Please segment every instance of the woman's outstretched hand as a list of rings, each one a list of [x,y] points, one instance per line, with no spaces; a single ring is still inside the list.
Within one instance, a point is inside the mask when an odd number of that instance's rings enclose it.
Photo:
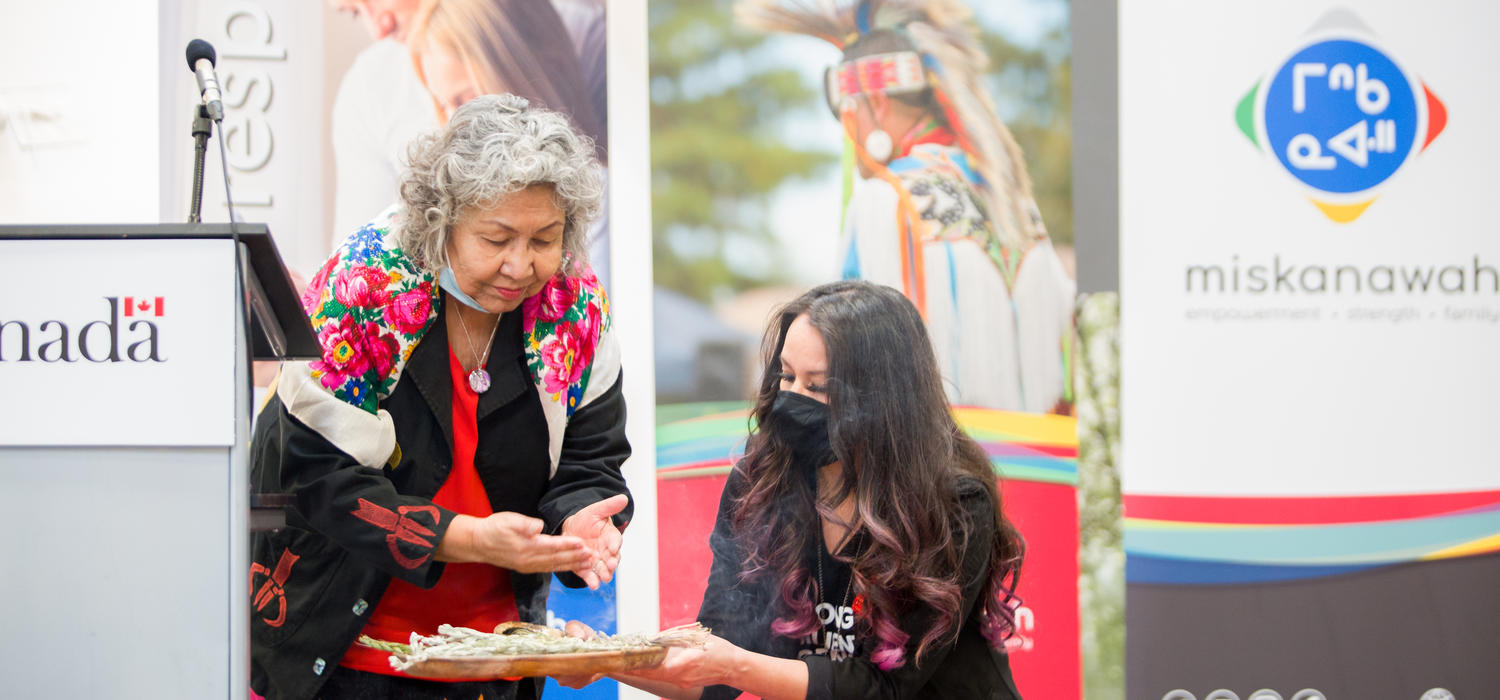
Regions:
[[[732,678],[738,655],[743,653],[740,648],[720,637],[709,635],[703,647],[669,647],[665,659],[659,667],[629,671],[629,675],[641,679],[668,683],[679,688],[687,689],[722,684]]]
[[[658,681],[643,675],[636,675],[642,671],[627,673],[601,674],[553,677],[562,686],[572,688],[583,688],[603,678],[608,677],[646,691],[656,696],[676,700],[694,700],[701,696],[701,687],[682,688],[672,683]],[[568,635],[582,639],[589,639],[596,636],[596,632],[581,622],[575,620],[567,622],[564,629]],[[668,660],[677,648],[668,648]]]
[[[591,675],[569,676],[552,676],[560,686],[577,689],[585,687],[603,678],[605,674],[593,674]],[[564,629],[569,636],[585,640],[594,638],[597,634],[593,629],[578,621],[574,620],[566,622]]]
[[[590,544],[578,537],[564,534],[555,536],[542,534],[544,524],[542,520],[511,512],[499,512],[482,518],[457,514],[437,548],[437,558],[441,561],[486,563],[521,573],[544,573],[558,571],[574,571],[594,567],[594,551]]]
[[[585,544],[592,556],[591,561],[567,569],[581,578],[590,589],[596,589],[611,580],[620,560],[619,554],[622,538],[621,531],[613,524],[612,517],[625,509],[629,503],[629,498],[622,494],[596,502],[578,511],[564,521],[561,528],[561,535],[578,539]]]

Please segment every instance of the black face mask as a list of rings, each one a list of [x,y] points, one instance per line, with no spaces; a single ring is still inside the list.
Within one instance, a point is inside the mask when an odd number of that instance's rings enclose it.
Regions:
[[[828,426],[829,410],[828,405],[798,393],[787,391],[780,391],[775,398],[769,414],[768,428],[779,436],[793,450],[793,469],[811,472],[821,466],[835,462],[837,458],[831,444]]]

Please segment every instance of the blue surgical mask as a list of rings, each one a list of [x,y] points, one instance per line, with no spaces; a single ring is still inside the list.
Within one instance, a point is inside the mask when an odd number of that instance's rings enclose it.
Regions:
[[[439,274],[438,281],[440,288],[446,291],[455,299],[467,306],[479,311],[490,313],[476,301],[461,290],[450,268],[445,266]]]

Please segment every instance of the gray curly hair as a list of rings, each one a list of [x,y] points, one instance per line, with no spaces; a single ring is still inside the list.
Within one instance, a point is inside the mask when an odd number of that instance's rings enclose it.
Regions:
[[[435,273],[449,264],[446,247],[452,228],[472,212],[493,206],[500,198],[535,184],[553,184],[557,203],[564,213],[563,252],[573,267],[587,263],[587,233],[590,223],[600,215],[603,184],[592,141],[574,130],[566,116],[528,103],[524,98],[508,95],[481,95],[460,107],[443,128],[417,138],[408,149],[409,169],[399,185],[405,211],[398,244],[427,271]]]

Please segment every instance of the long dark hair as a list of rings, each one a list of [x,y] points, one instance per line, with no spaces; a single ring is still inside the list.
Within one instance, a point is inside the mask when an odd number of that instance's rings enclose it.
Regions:
[[[1013,600],[1025,544],[1004,515],[993,469],[981,447],[958,428],[949,410],[926,329],[915,307],[897,290],[865,282],[847,281],[818,286],[781,309],[765,336],[763,373],[754,411],[755,424],[766,427],[780,381],[780,356],[789,325],[803,313],[821,334],[827,350],[830,441],[842,465],[841,489],[829,498],[817,499],[814,485],[792,472],[790,447],[771,429],[756,432],[741,465],[749,485],[733,513],[732,524],[747,554],[746,578],[770,576],[781,581],[780,596],[789,613],[773,622],[773,631],[796,638],[817,630],[812,581],[803,554],[822,532],[818,518],[839,521],[832,508],[852,494],[858,507],[849,534],[864,544],[850,560],[855,590],[865,600],[860,622],[878,641],[871,660],[887,671],[905,663],[908,635],[897,625],[900,614],[914,606],[930,607],[936,622],[915,646],[918,663],[933,643],[956,636],[962,624],[962,559],[969,535],[957,488],[984,488],[994,506],[994,536],[987,581],[978,612],[986,638],[998,647],[1014,628]]]

